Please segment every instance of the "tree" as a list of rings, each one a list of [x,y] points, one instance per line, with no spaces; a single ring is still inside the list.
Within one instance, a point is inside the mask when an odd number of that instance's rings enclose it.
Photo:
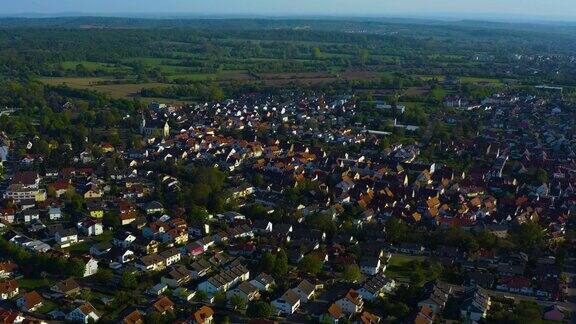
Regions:
[[[129,271],[125,271],[121,277],[120,286],[125,289],[134,289],[138,286],[138,282],[137,278],[135,274]]]
[[[314,275],[318,273],[322,270],[323,264],[321,261],[314,257],[310,255],[307,255],[300,261],[299,266],[300,270],[307,273]]]
[[[272,305],[270,303],[262,301],[257,301],[249,304],[247,310],[247,316],[254,318],[267,318],[271,317],[274,313],[274,309]]]
[[[269,274],[273,273],[275,267],[276,261],[276,256],[269,252],[266,252],[261,258],[259,262],[259,269],[264,272]]]
[[[547,171],[541,168],[540,168],[536,171],[535,176],[536,181],[540,184],[543,184],[548,182],[548,175]]]
[[[361,272],[359,266],[355,264],[351,264],[353,265],[347,265],[344,269],[342,274],[342,278],[346,281],[352,283],[358,282],[361,278]]]
[[[210,90],[210,100],[215,102],[219,102],[223,100],[225,95],[224,92],[221,88],[217,86],[213,86]]]
[[[82,260],[78,259],[70,259],[68,263],[69,263],[67,268],[69,276],[83,277],[84,275],[86,265]]]
[[[108,228],[110,227],[115,229],[121,227],[121,223],[120,218],[119,216],[108,212],[107,211],[104,215],[103,220],[103,225]]]
[[[195,300],[199,302],[203,302],[207,300],[208,299],[208,295],[205,291],[201,290],[198,290],[195,295]]]
[[[284,250],[280,250],[276,255],[276,259],[274,264],[273,275],[274,275],[276,279],[283,278],[288,272],[288,258],[286,253]]]
[[[113,277],[113,273],[111,269],[105,268],[100,267],[95,275],[95,277],[96,281],[102,284],[106,284],[110,282],[111,281]]]
[[[237,295],[233,295],[230,299],[230,304],[234,310],[243,312],[246,308],[247,307],[245,299]]]
[[[200,226],[203,225],[207,223],[209,218],[209,214],[207,210],[204,208],[196,205],[192,205],[189,210],[188,216],[187,219],[190,225]]]
[[[222,304],[226,302],[226,293],[222,291],[218,291],[213,295],[214,299],[214,302],[218,304]]]
[[[529,221],[516,227],[512,229],[511,237],[516,246],[525,251],[530,252],[534,251],[536,249],[541,248],[544,244],[544,231],[542,227],[536,222]]]
[[[322,59],[322,53],[319,47],[314,47],[312,50],[312,55],[315,60],[319,60]]]
[[[405,223],[401,223],[398,219],[394,218],[391,218],[391,219],[387,221],[385,226],[386,230],[386,233],[390,241],[395,243],[400,241],[401,239],[405,238],[408,231],[408,227]]]

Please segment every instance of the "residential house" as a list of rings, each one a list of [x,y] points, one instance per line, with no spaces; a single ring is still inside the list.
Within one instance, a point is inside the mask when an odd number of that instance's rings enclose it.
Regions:
[[[335,303],[332,303],[328,308],[325,313],[321,315],[320,320],[321,323],[328,323],[337,324],[341,319],[345,318],[345,314],[343,312],[342,308]]]
[[[163,296],[153,303],[152,308],[155,311],[161,314],[165,314],[169,312],[173,312],[174,310],[174,303],[167,297]]]
[[[136,264],[136,267],[144,271],[158,271],[162,270],[166,267],[165,260],[165,259],[160,256],[156,254],[152,254],[141,257],[139,260]]]
[[[288,289],[281,297],[272,301],[272,306],[274,306],[277,312],[282,315],[290,315],[294,313],[300,306],[300,296],[295,292],[291,289]]]
[[[359,319],[360,323],[365,324],[376,324],[380,323],[381,319],[380,317],[376,315],[366,311],[364,311],[360,314]]]
[[[2,261],[4,262],[0,262],[0,278],[6,278],[12,276],[18,268],[18,265],[10,261]]]
[[[345,314],[353,315],[361,312],[364,306],[364,302],[361,295],[357,291],[350,289],[343,297],[339,299],[335,302],[342,310]]]
[[[113,245],[109,242],[102,242],[92,245],[90,248],[90,254],[94,256],[101,256],[105,255],[112,249]]]
[[[226,293],[227,299],[234,297],[232,296],[237,296],[243,299],[244,301],[249,302],[253,300],[258,299],[260,295],[258,288],[254,286],[248,281],[244,281],[234,288],[230,290]]]
[[[496,284],[496,289],[502,291],[507,291],[513,293],[517,293],[527,295],[532,295],[534,292],[529,279],[524,277],[503,277],[498,280],[497,286]]]
[[[21,222],[28,223],[35,221],[38,221],[40,218],[40,213],[39,209],[31,208],[21,211],[17,217]]]
[[[438,283],[430,283],[425,287],[425,291],[424,298],[418,304],[419,308],[425,306],[429,309],[436,314],[441,313],[446,305],[447,301],[449,297],[452,292],[452,287]]]
[[[50,220],[55,221],[53,220],[58,220],[62,218],[62,213],[60,208],[58,207],[49,207],[48,212],[48,216]]]
[[[91,218],[87,218],[77,223],[77,227],[84,235],[89,236],[94,236],[101,235],[103,232],[103,227],[102,223],[95,219]]]
[[[360,268],[362,273],[368,275],[375,275],[380,272],[384,270],[382,266],[380,258],[376,256],[377,257],[365,257],[360,260]]]
[[[39,293],[35,291],[31,291],[31,292],[26,293],[19,298],[16,303],[18,308],[25,312],[34,312],[44,304],[44,300]]]
[[[393,279],[387,278],[384,274],[380,273],[368,279],[357,292],[362,296],[364,300],[372,301],[382,296],[386,293],[390,293],[392,291],[396,288],[396,283]]]
[[[19,291],[19,286],[17,281],[15,280],[8,280],[0,282],[0,300],[5,300],[10,299],[18,295]]]
[[[82,305],[76,308],[66,315],[66,319],[73,322],[90,323],[96,322],[99,320],[100,316],[96,309],[88,301]]]
[[[61,247],[63,248],[68,247],[74,244],[78,243],[78,234],[75,228],[68,228],[66,229],[58,230],[54,235],[55,242]]]
[[[213,309],[207,306],[202,306],[196,311],[191,315],[187,323],[194,324],[210,324],[214,322],[214,321],[213,317],[214,313]]]
[[[68,296],[74,295],[79,293],[81,289],[80,285],[78,284],[76,280],[72,278],[68,278],[57,283],[51,287],[51,291]]]
[[[468,288],[464,293],[464,297],[460,307],[461,318],[475,323],[486,317],[488,311],[491,303],[490,298],[486,292],[481,288]]]
[[[162,282],[152,286],[149,290],[148,288],[148,293],[155,296],[159,296],[168,290],[168,286],[166,283]]]
[[[202,290],[209,294],[213,294],[217,292],[224,292],[228,291],[231,287],[241,282],[249,279],[249,270],[242,265],[239,265],[223,271],[211,277],[207,280],[202,282],[198,285],[198,290]]]
[[[85,264],[85,268],[83,276],[86,277],[91,276],[97,273],[98,271],[98,261],[89,255],[84,257],[83,257]]]
[[[254,222],[253,229],[254,233],[258,234],[262,234],[271,233],[273,230],[273,225],[270,221],[264,220],[257,220]]]
[[[193,279],[197,279],[203,277],[211,271],[213,264],[203,259],[201,259],[192,263],[190,267],[191,267],[192,277]]]
[[[162,204],[160,202],[156,201],[152,201],[152,202],[147,203],[144,208],[145,212],[149,215],[156,214],[160,214],[164,212],[164,208]]]
[[[129,232],[119,232],[114,235],[112,242],[112,243],[116,246],[124,248],[128,248],[136,239],[136,236],[133,235]]]
[[[180,261],[181,257],[181,253],[179,249],[175,248],[171,248],[171,249],[160,252],[159,254],[164,260],[166,266],[169,266]]]
[[[107,257],[111,262],[111,263],[116,262],[122,264],[130,262],[134,260],[135,255],[133,251],[129,249],[125,249],[118,247],[114,247],[108,252]]]
[[[192,279],[192,272],[183,265],[176,265],[171,268],[168,273],[161,278],[161,282],[165,283],[171,288],[178,287],[188,282]]]
[[[273,277],[265,273],[260,273],[260,274],[250,281],[250,283],[258,289],[260,290],[267,291],[271,291],[275,285],[275,281]]]
[[[570,311],[561,306],[557,305],[552,305],[548,307],[544,310],[544,312],[543,319],[547,321],[564,322],[566,318]]]
[[[138,310],[134,310],[122,319],[122,324],[145,324],[145,318],[143,314]]]
[[[298,286],[293,289],[298,295],[300,299],[301,304],[307,303],[308,302],[313,299],[315,292],[316,286],[311,283],[308,280],[304,279],[298,285]]]

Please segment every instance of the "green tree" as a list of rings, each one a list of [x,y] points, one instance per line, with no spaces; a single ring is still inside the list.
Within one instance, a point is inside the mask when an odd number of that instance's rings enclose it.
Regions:
[[[237,295],[233,295],[230,299],[230,304],[234,310],[242,312],[246,310],[247,307],[245,299]]]
[[[68,263],[69,263],[67,269],[70,276],[80,277],[84,277],[85,267],[86,265],[82,260],[78,259],[70,259]]]
[[[346,265],[342,273],[342,278],[346,281],[352,283],[358,282],[361,278],[361,271],[358,265],[354,264],[350,265]]]
[[[312,52],[313,59],[317,60],[321,60],[323,55],[321,49],[318,47],[313,47]]]
[[[269,252],[266,252],[261,258],[259,262],[259,269],[264,272],[270,274],[274,272],[275,265],[276,261],[276,256]]]
[[[282,278],[286,276],[288,272],[288,258],[286,253],[284,250],[280,250],[276,255],[276,259],[274,264],[273,275],[274,275],[276,279]]]
[[[540,184],[543,184],[548,182],[548,175],[547,171],[541,168],[540,168],[536,171],[535,176],[536,181]]]
[[[251,302],[248,306],[247,310],[247,314],[249,317],[256,318],[267,318],[271,317],[274,313],[274,309],[272,305],[270,303],[263,301],[258,301],[254,302]]]
[[[527,252],[531,252],[544,246],[544,229],[536,222],[529,221],[513,228],[511,234],[512,241],[516,244],[517,247]]]
[[[100,267],[95,275],[95,280],[101,284],[105,284],[109,283],[112,279],[113,277],[113,273],[111,269]]]
[[[201,290],[198,290],[195,295],[195,300],[199,302],[204,302],[208,299],[208,295],[205,291]]]
[[[203,225],[207,223],[209,218],[209,214],[207,210],[204,208],[196,205],[192,205],[189,210],[187,219],[189,224],[197,226],[199,226]]]
[[[321,261],[314,257],[310,255],[306,255],[300,262],[299,265],[299,269],[304,272],[307,273],[314,275],[319,273],[322,270],[323,264]]]
[[[121,227],[121,223],[120,218],[118,215],[108,212],[107,211],[104,215],[103,220],[103,225],[108,228],[109,227],[116,229],[120,227]]]
[[[408,230],[408,226],[404,223],[400,222],[397,218],[392,218],[387,221],[385,226],[386,230],[386,233],[389,241],[395,243],[399,242],[406,237]]]
[[[130,271],[125,271],[122,275],[120,283],[120,286],[125,289],[135,289],[138,285],[138,280],[135,274]]]

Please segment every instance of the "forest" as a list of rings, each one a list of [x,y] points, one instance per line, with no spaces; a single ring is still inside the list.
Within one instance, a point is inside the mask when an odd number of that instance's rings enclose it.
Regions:
[[[362,88],[368,83],[386,83],[395,79],[407,84],[432,84],[453,79],[469,85],[489,87],[495,86],[551,84],[572,88],[576,85],[574,49],[576,42],[573,26],[565,26],[493,23],[487,24],[470,21],[451,22],[391,19],[360,20],[300,19],[157,19],[91,18],[34,19],[10,18],[0,19],[0,78],[14,80],[36,80],[51,86],[67,85],[72,88],[94,90],[115,97],[166,98],[188,100],[204,100],[219,96],[221,87],[231,93],[247,87],[283,87],[289,85],[331,85]]]

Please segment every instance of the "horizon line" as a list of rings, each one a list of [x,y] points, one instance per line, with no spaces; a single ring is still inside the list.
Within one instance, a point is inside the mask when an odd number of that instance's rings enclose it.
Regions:
[[[366,14],[354,13],[349,14],[335,13],[313,13],[313,12],[298,14],[286,12],[264,13],[252,12],[227,13],[205,12],[162,12],[158,13],[150,12],[94,12],[90,13],[86,12],[64,12],[47,13],[37,12],[7,13],[0,13],[0,18],[44,19],[53,18],[128,18],[157,20],[188,19],[216,18],[229,19],[238,18],[251,19],[276,19],[281,18],[285,19],[296,18],[321,18],[376,19],[388,18],[395,19],[448,20],[477,20],[493,22],[502,22],[517,23],[521,22],[576,23],[576,16],[536,15],[514,14],[488,13],[434,12],[427,13],[415,12],[406,12],[371,14],[365,13]]]

